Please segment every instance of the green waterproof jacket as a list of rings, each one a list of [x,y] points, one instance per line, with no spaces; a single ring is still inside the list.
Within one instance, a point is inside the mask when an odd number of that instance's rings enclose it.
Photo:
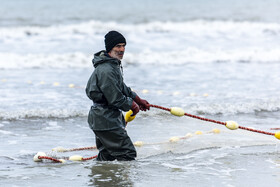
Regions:
[[[137,95],[123,82],[123,78],[121,70],[121,63],[118,59],[112,58],[104,51],[100,51],[94,55],[94,59],[92,60],[94,68],[95,68],[91,76],[88,81],[86,89],[86,93],[89,98],[93,101],[93,105],[89,111],[88,120],[89,125],[92,130],[100,131],[116,129],[125,127],[125,121],[121,111],[127,111],[131,108],[133,100]]]

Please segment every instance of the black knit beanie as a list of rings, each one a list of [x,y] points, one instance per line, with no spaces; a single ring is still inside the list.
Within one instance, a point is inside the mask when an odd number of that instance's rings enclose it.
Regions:
[[[108,32],[105,36],[105,44],[106,52],[110,52],[112,48],[114,48],[117,44],[121,43],[125,43],[126,45],[126,40],[122,34],[116,31],[112,31]]]

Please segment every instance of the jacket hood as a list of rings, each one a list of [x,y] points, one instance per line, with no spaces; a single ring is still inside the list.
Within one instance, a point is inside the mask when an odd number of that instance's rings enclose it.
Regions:
[[[115,62],[119,65],[121,62],[117,59],[110,57],[106,51],[104,50],[101,51],[94,54],[94,57],[92,61],[94,67],[96,67],[100,64],[104,63],[108,61]]]

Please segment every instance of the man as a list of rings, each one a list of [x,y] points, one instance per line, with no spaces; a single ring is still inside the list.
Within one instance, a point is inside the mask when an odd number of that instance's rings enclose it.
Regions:
[[[92,61],[95,69],[87,83],[86,92],[87,96],[93,101],[93,105],[89,111],[88,120],[89,125],[95,134],[96,138],[96,145],[99,152],[97,159],[99,161],[111,161],[116,159],[121,161],[128,160],[134,160],[136,156],[136,150],[125,129],[126,124],[123,116],[122,111],[127,111],[131,109],[133,111],[133,115],[136,115],[140,110],[145,111],[150,109],[148,101],[142,99],[126,85],[123,81],[121,61],[124,54],[126,44],[126,40],[123,35],[116,31],[110,31],[105,36],[105,45],[106,51],[103,50],[95,54]]]

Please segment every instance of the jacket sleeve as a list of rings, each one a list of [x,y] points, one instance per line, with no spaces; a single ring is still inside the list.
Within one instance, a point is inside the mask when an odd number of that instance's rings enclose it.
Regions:
[[[130,87],[127,87],[125,83],[123,83],[123,88],[124,86],[123,90],[125,95],[133,99],[135,98],[137,94],[133,91],[132,91]]]
[[[98,85],[100,89],[103,93],[108,103],[108,105],[114,106],[124,111],[128,111],[131,107],[132,105],[133,99],[127,96],[122,93],[122,86],[121,88],[122,83],[120,77],[122,75],[120,75],[112,69],[106,70],[107,71],[102,71],[98,79]]]

